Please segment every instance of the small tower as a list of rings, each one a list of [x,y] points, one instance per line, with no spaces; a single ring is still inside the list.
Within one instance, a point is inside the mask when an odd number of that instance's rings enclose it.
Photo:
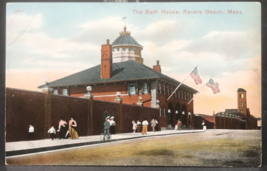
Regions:
[[[247,101],[246,94],[246,90],[242,89],[244,88],[239,88],[237,91],[237,97],[238,101],[237,99],[238,105],[237,104],[238,108],[238,112],[245,114],[246,117],[247,115]]]
[[[131,60],[133,60],[141,64],[143,64],[143,59],[141,53],[141,52],[143,48],[132,36],[131,38],[131,32],[127,31],[127,27],[125,25],[122,32],[120,32],[120,36],[112,43],[112,50],[113,62],[116,63]]]

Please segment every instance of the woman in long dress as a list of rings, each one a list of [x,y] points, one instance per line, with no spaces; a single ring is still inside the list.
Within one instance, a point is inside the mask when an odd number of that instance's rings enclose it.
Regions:
[[[146,117],[145,119],[142,123],[143,127],[142,131],[142,135],[147,134],[147,128],[148,124],[147,119]]]
[[[69,132],[71,139],[78,139],[79,137],[76,129],[77,127],[77,123],[72,117],[69,122]]]
[[[115,134],[115,128],[116,124],[114,120],[114,116],[113,116],[111,117],[110,118],[110,122],[109,120],[110,124],[110,134]]]
[[[58,127],[58,130],[57,130],[59,133],[59,138],[62,139],[63,138],[64,139],[67,132],[68,131],[67,122],[62,119],[60,119]]]

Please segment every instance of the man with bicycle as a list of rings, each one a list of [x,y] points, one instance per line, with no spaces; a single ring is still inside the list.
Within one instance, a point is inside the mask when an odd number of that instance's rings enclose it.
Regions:
[[[103,139],[105,142],[105,138],[107,135],[107,140],[110,140],[110,126],[109,117],[108,115],[105,119],[104,126],[104,132]]]

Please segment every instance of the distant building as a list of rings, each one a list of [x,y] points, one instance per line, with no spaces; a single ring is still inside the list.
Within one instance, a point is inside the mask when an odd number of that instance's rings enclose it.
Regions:
[[[168,101],[166,100],[174,90],[180,83],[180,82],[161,73],[161,67],[158,60],[156,65],[153,66],[153,69],[143,64],[143,59],[141,53],[142,47],[135,39],[131,37],[130,32],[126,31],[126,27],[124,27],[124,31],[119,33],[121,34],[111,45],[107,39],[107,44],[102,45],[101,50],[101,64],[91,68],[51,82],[47,85],[42,85],[37,88],[43,88],[46,86],[53,89],[54,94],[60,94],[69,96],[82,97],[87,93],[86,88],[88,86],[92,86],[92,91],[91,92],[95,100],[107,101],[114,102],[118,95],[124,104],[135,105],[139,105],[152,108],[159,108],[159,121],[162,128],[173,128],[179,118],[186,127],[194,127],[194,114],[193,101],[188,105],[188,103],[197,91],[194,89],[184,84],[180,87]],[[145,118],[140,118],[141,120]]]
[[[237,91],[237,109],[225,109],[225,111],[224,112],[220,112],[216,114],[216,117],[227,118],[231,118],[234,120],[239,120],[234,123],[237,123],[241,125],[234,125],[231,120],[230,127],[229,124],[228,123],[228,127],[231,129],[257,129],[257,119],[252,115],[251,114],[249,108],[247,108],[247,97],[246,90],[242,89],[244,88],[239,88]],[[223,129],[227,124],[219,124],[216,122],[217,129],[218,127]]]

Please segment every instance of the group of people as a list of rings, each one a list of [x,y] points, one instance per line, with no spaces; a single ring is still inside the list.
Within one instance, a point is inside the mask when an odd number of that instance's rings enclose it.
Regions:
[[[149,124],[147,120],[147,118],[145,118],[143,122],[142,121],[142,125],[141,123],[138,119],[136,123],[134,120],[132,121],[133,127],[132,126],[133,132],[133,133],[137,132],[135,131],[140,132],[141,126],[142,128],[142,135],[148,134],[147,133],[147,129],[149,128],[147,128]],[[154,132],[156,127],[158,123],[158,121],[154,118],[153,118],[150,123],[153,131]]]
[[[52,140],[54,140],[56,137],[58,131],[58,138],[61,139],[65,139],[70,137],[72,139],[78,139],[79,137],[78,133],[77,132],[77,123],[72,116],[67,125],[67,122],[61,118],[58,125],[58,129],[57,132],[54,126],[53,126],[48,130],[48,134],[49,133]],[[31,125],[29,125],[28,138],[28,140],[34,140],[34,127]]]
[[[108,116],[105,118],[104,127],[103,139],[105,142],[106,138],[108,140],[110,140],[110,134],[115,134],[115,126],[116,124],[114,120],[114,116]]]

